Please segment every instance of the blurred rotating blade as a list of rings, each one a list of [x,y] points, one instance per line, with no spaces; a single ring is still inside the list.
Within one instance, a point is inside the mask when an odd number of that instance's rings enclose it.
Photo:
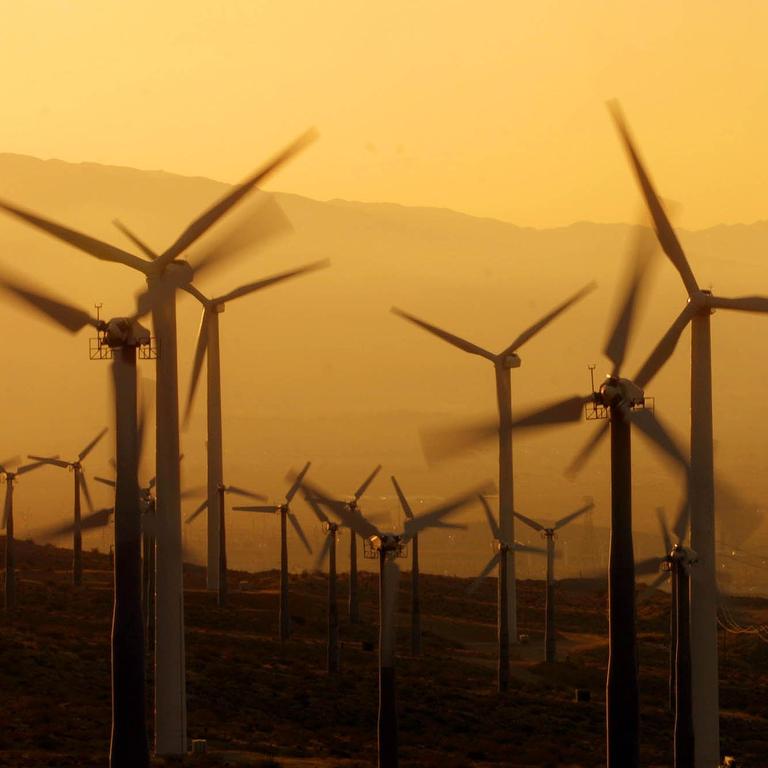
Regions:
[[[103,508],[82,516],[79,525],[81,531],[96,529],[104,527],[109,524],[110,519],[114,512],[114,508]],[[73,534],[77,526],[72,522],[68,522],[63,524],[44,529],[40,535],[44,538],[52,538],[60,536]]]
[[[636,596],[636,604],[640,604],[651,598],[655,592],[669,576],[669,573],[665,571],[658,574],[654,580],[642,591]]]
[[[303,480],[312,463],[308,461],[294,480],[285,497],[286,503],[290,504],[300,487]]]
[[[683,451],[652,411],[645,409],[631,411],[627,407],[622,409],[633,425],[637,426],[648,438],[687,472],[689,471],[688,461]]]
[[[478,496],[484,511],[491,532],[494,539],[499,540],[502,538],[502,532],[493,515],[490,505],[484,495],[480,494]]]
[[[229,485],[225,488],[225,492],[234,494],[239,495],[244,497],[262,501],[266,501],[267,497],[262,494],[260,494],[238,487]]]
[[[188,394],[184,414],[183,421],[186,426],[189,420],[203,362],[207,351],[208,335],[208,325],[211,311],[207,306],[203,308],[195,350]]]
[[[666,557],[653,557],[635,562],[635,575],[648,575],[654,573],[658,573],[662,564],[666,559]]]
[[[402,509],[407,519],[413,519],[414,517],[413,512],[409,503],[394,475],[390,477],[394,487]]]
[[[105,478],[98,476],[94,476],[94,481],[101,483],[110,487],[115,488],[116,486],[116,481],[111,479]]]
[[[545,527],[540,524],[532,519],[516,511],[512,513],[513,515],[527,525],[536,531],[544,531]],[[495,537],[500,540],[501,536],[500,535]]]
[[[356,501],[359,501],[366,491],[383,466],[379,464],[364,481],[355,493],[354,497]]]
[[[137,247],[150,259],[154,261],[159,255],[147,245],[134,233],[118,219],[114,219],[112,223],[119,231]]]
[[[673,543],[670,534],[666,518],[665,512],[663,507],[656,507],[656,513],[664,548],[664,552],[668,555],[672,551]]]
[[[330,522],[318,503],[309,493],[304,493],[304,498],[305,500],[321,523],[328,523]]]
[[[608,433],[611,422],[607,419],[602,421],[599,428],[595,430],[593,434],[584,446],[574,458],[566,469],[566,475],[571,476],[580,472],[586,462],[602,440]]]
[[[87,456],[93,449],[108,431],[107,426],[99,432],[93,440],[88,443],[85,447],[78,455],[80,461],[84,460]]]
[[[196,518],[208,507],[208,500],[206,499],[201,502],[199,506],[185,519],[185,523],[188,524],[192,522]]]
[[[499,551],[492,557],[478,576],[470,585],[467,590],[468,593],[474,593],[481,584],[483,580],[487,577],[500,562],[501,552]]]
[[[331,536],[335,536],[335,533],[328,532],[327,534],[322,548],[318,554],[314,564],[314,570],[321,570],[324,562],[329,554],[332,542],[331,541]]]
[[[302,542],[308,553],[312,554],[312,549],[307,538],[298,521],[295,515],[289,512],[288,511],[287,516],[289,521],[292,525],[296,533]]]
[[[233,511],[244,511],[264,513],[270,513],[274,514],[280,511],[280,507],[273,505],[268,505],[264,506],[232,506]]]
[[[634,383],[642,389],[646,387],[673,353],[684,329],[695,314],[695,309],[693,303],[688,303],[656,346],[633,379]]]
[[[558,520],[553,526],[555,530],[558,530],[577,518],[594,508],[594,502],[590,500],[589,502],[574,512]]]
[[[62,468],[68,468],[71,464],[69,462],[62,460],[55,456],[53,457],[46,457],[34,455],[28,455],[28,459],[29,458],[42,463],[48,464]]]
[[[85,474],[81,469],[80,474],[80,485],[84,495],[88,509],[92,513],[94,510],[93,504],[86,478]]]
[[[298,276],[330,266],[330,261],[325,259],[291,270],[287,271],[253,282],[241,286],[223,295],[212,300],[212,304],[223,304],[238,298]]]

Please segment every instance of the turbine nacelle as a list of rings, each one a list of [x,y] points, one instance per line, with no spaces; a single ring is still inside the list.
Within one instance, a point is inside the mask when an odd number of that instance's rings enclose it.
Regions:
[[[382,533],[378,535],[371,536],[368,540],[373,548],[377,551],[388,553],[393,552],[398,553],[403,547],[404,543],[401,535],[392,533]]]
[[[110,320],[103,324],[104,341],[111,348],[117,348],[125,346],[137,346],[150,344],[150,332],[137,321],[131,318],[125,317],[118,317]]]
[[[502,368],[507,369],[519,368],[521,365],[521,358],[514,352],[503,354],[499,357],[499,363]]]
[[[616,376],[608,375],[595,396],[597,402],[605,407],[614,407],[624,403],[631,407],[644,405],[644,390],[630,380]]]

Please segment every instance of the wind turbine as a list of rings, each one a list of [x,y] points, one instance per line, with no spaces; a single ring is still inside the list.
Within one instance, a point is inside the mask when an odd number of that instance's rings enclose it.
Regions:
[[[498,580],[500,585],[497,595],[497,638],[498,644],[497,689],[500,693],[507,691],[509,686],[510,672],[509,641],[509,615],[507,611],[508,602],[506,598],[506,571],[508,559],[507,552],[514,551],[544,554],[544,549],[529,546],[505,539],[501,527],[497,524],[487,500],[483,495],[479,493],[478,498],[482,504],[494,541],[496,552],[469,588],[470,593],[477,589],[483,579],[487,576],[498,566],[499,570]]]
[[[477,493],[488,489],[488,484],[450,500],[429,511],[411,519],[406,519],[401,533],[384,533],[363,516],[359,510],[349,504],[329,498],[327,494],[304,480],[301,485],[315,500],[323,504],[337,516],[343,523],[368,543],[379,561],[379,706],[378,729],[378,768],[396,768],[398,764],[398,735],[395,672],[395,626],[399,569],[394,561],[396,557],[405,557],[404,546],[417,534],[430,527],[439,527],[445,517],[457,511],[471,501]]]
[[[327,654],[326,669],[329,674],[334,674],[339,671],[338,624],[338,612],[336,583],[336,538],[340,525],[327,517],[317,502],[308,491],[304,491],[304,498],[322,525],[326,536],[325,542],[315,562],[315,570],[319,570],[327,557],[329,562],[328,579],[328,607]]]
[[[218,564],[219,574],[218,579],[217,602],[219,607],[225,607],[227,598],[227,573],[225,495],[232,494],[257,500],[266,501],[266,496],[245,489],[230,485],[229,486],[219,483],[217,489],[218,508],[222,511],[219,520],[219,536],[220,546],[218,552],[219,557]],[[185,524],[190,524],[209,506],[207,497],[185,520]]]
[[[498,477],[499,499],[498,522],[505,540],[510,541],[514,540],[514,494],[512,432],[505,427],[512,421],[511,369],[520,367],[522,361],[516,351],[563,312],[595,288],[595,282],[583,288],[524,331],[509,345],[497,354],[424,321],[395,307],[390,311],[462,350],[489,360],[494,366],[496,386],[498,418],[497,426],[498,438]],[[517,623],[515,564],[514,550],[510,550],[504,554],[508,559],[505,569],[507,574],[506,590],[507,594],[507,610],[510,626],[510,639],[514,644],[518,642]]]
[[[411,590],[411,652],[413,656],[420,656],[422,652],[421,641],[422,637],[421,622],[419,553],[419,536],[417,532],[412,538],[411,549],[412,553]],[[390,476],[406,520],[415,520],[411,506],[395,477]],[[441,522],[433,526],[444,528],[466,528],[466,525]]]
[[[696,745],[696,767],[713,768],[719,764],[719,697],[717,613],[716,552],[710,316],[715,309],[768,313],[768,298],[757,296],[730,298],[721,297],[699,287],[688,260],[638,153],[618,104],[612,101],[609,106],[652,218],[658,242],[680,275],[688,295],[686,305],[649,356],[636,378],[637,386],[644,387],[649,383],[673,352],[684,329],[691,324],[691,401],[690,456],[691,478],[690,500],[691,510],[691,547],[697,552],[698,562],[691,584],[691,623],[694,642],[692,653],[694,718]]]
[[[261,506],[235,506],[232,510],[280,514],[281,548],[279,622],[279,637],[281,641],[286,641],[290,636],[290,616],[288,594],[289,581],[288,576],[287,524],[289,520],[307,550],[311,555],[312,549],[296,517],[290,510],[290,505],[311,463],[307,462],[302,470],[293,482],[285,496],[285,501],[279,505]]]
[[[107,346],[112,360],[112,375],[115,403],[116,472],[114,570],[114,606],[112,632],[112,727],[110,754],[110,768],[149,768],[149,753],[145,720],[145,695],[144,688],[145,662],[142,620],[140,560],[141,516],[138,479],[139,449],[139,431],[137,421],[137,392],[136,359],[138,348],[150,345],[150,334],[134,318],[118,317],[105,322],[91,317],[88,312],[12,281],[6,277],[0,277],[1,286],[73,334],[89,324],[99,332],[99,347]],[[113,510],[100,510],[81,519],[77,517],[71,528],[78,530],[105,524]],[[103,431],[79,455],[73,471],[80,473],[80,462],[102,436]]]
[[[74,496],[73,509],[74,513],[73,540],[73,584],[79,587],[82,583],[82,536],[80,527],[81,513],[81,488],[85,497],[88,508],[92,514],[94,509],[82,465],[83,461],[108,430],[105,426],[80,452],[73,461],[65,461],[55,457],[47,457],[32,455],[27,457],[41,464],[47,464],[66,469],[73,473],[74,487]]]
[[[608,768],[639,768],[639,703],[635,601],[635,575],[632,531],[630,426],[634,425],[675,462],[688,470],[687,461],[675,442],[645,403],[644,391],[635,382],[620,375],[633,322],[638,297],[648,263],[648,252],[639,247],[603,353],[613,364],[613,369],[598,390],[585,397],[572,397],[513,420],[510,429],[531,428],[579,420],[586,404],[588,419],[604,419],[603,424],[571,463],[571,472],[579,468],[609,431],[611,436],[611,543],[609,569],[609,657],[606,690],[606,709]],[[433,457],[445,456],[489,439],[495,434],[495,423],[485,421],[457,431],[435,432],[427,436],[426,451]]]
[[[530,518],[518,512],[514,513],[517,518],[537,532],[541,532],[546,540],[546,552],[547,556],[546,573],[545,628],[545,663],[553,663],[556,659],[555,601],[554,561],[555,557],[555,532],[559,530],[594,507],[594,503],[591,501],[574,512],[558,520],[550,527],[545,526]]]
[[[43,462],[36,462],[18,467],[14,472],[8,468],[19,463],[18,457],[4,461],[0,466],[0,474],[6,485],[6,489],[2,522],[2,527],[6,532],[5,563],[5,608],[6,614],[16,609],[17,601],[15,563],[15,550],[13,504],[14,485],[18,477],[41,466]]]
[[[207,587],[212,590],[218,590],[219,574],[219,498],[218,487],[223,481],[221,388],[221,373],[219,331],[219,316],[225,309],[226,303],[300,275],[328,266],[328,260],[313,263],[238,287],[219,297],[209,298],[192,286],[191,292],[203,306],[184,420],[188,421],[203,361],[207,353],[207,454],[208,488]]]
[[[155,752],[160,755],[183,755],[187,751],[186,695],[180,500],[178,386],[175,294],[177,289],[188,289],[193,278],[227,255],[231,255],[246,245],[242,232],[230,232],[227,238],[209,241],[208,249],[201,249],[195,265],[179,258],[236,204],[314,138],[314,133],[307,133],[295,141],[195,219],[164,252],[158,255],[136,238],[127,233],[144,255],[140,257],[122,249],[0,200],[0,209],[100,260],[123,265],[140,272],[147,278],[148,290],[138,300],[139,314],[152,310],[154,329],[161,352],[157,359],[156,418],[157,529],[155,694]]]

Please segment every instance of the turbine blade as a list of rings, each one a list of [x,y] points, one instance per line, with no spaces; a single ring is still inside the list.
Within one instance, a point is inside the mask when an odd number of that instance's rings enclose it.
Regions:
[[[262,494],[259,494],[242,488],[230,485],[225,488],[225,492],[250,498],[262,501],[266,501],[267,497]]]
[[[109,486],[113,488],[116,486],[115,480],[105,478],[98,476],[94,476],[94,480],[101,483]]]
[[[156,264],[162,269],[179,256],[196,241],[236,204],[258,184],[264,181],[273,173],[312,141],[316,135],[314,131],[307,131],[295,140],[244,181],[235,187],[221,199],[199,216],[186,228],[172,245],[157,259]]]
[[[67,468],[71,465],[69,462],[61,460],[56,457],[45,457],[34,455],[28,455],[27,458],[32,459],[39,462],[56,466],[63,468]]]
[[[492,482],[488,481],[464,493],[451,499],[431,510],[405,521],[403,539],[408,540],[422,531],[434,525],[445,517],[456,512],[462,507],[474,501],[476,497],[485,493],[493,492],[495,487]]]
[[[513,515],[527,525],[536,531],[544,531],[546,528],[534,520],[514,510]],[[496,537],[500,539],[502,537],[498,536]]]
[[[15,473],[17,475],[22,475],[27,473],[40,467],[45,465],[48,462],[39,461],[38,461],[18,467]]]
[[[328,518],[323,511],[315,499],[307,492],[305,492],[303,497],[321,523],[326,523],[330,522]]]
[[[539,554],[541,555],[546,554],[546,549],[541,547],[536,547],[531,545],[527,545],[516,542],[512,543],[512,547],[516,552],[520,552],[534,554]],[[559,558],[559,551],[556,555],[556,558]]]
[[[81,488],[85,497],[87,506],[90,512],[94,512],[94,507],[87,482],[85,474],[81,470],[80,478],[80,482]]]
[[[90,314],[77,307],[25,286],[11,279],[7,276],[0,276],[0,285],[19,299],[72,333],[78,332],[88,324],[98,329],[100,325],[99,321],[92,318]]]
[[[108,525],[111,517],[114,512],[114,508],[104,508],[89,513],[81,517],[79,527],[81,531],[96,529]],[[72,534],[77,526],[72,522],[68,522],[63,524],[44,529],[40,535],[45,538],[49,538]]]
[[[499,429],[498,416],[493,419],[473,422],[463,427],[421,431],[422,450],[430,463],[453,455],[498,437]],[[508,428],[518,430],[548,427],[578,421],[582,416],[584,405],[593,400],[593,395],[585,397],[574,396],[525,414],[513,420]]]
[[[492,557],[478,576],[470,585],[466,591],[471,594],[475,592],[482,582],[492,571],[499,563],[501,555],[501,552],[496,552],[496,554]]]
[[[456,347],[471,354],[475,354],[495,362],[496,356],[492,353],[462,338],[441,329],[395,307],[391,307],[391,312],[415,324]]]
[[[519,335],[501,354],[501,356],[509,355],[515,351],[544,328],[568,308],[588,294],[596,288],[596,282],[591,282],[577,292]]]
[[[666,557],[652,557],[640,561],[636,561],[635,566],[635,571],[636,575],[648,575],[654,573],[658,573],[662,563],[665,561]]]
[[[348,504],[330,498],[316,486],[304,480],[302,483],[302,487],[314,501],[324,504],[330,510],[341,520],[343,524],[365,539],[374,536],[381,536],[381,532],[358,512],[352,512]],[[313,506],[312,501],[308,498],[308,502]],[[289,472],[289,477],[293,476]]]
[[[208,307],[204,306],[198,333],[189,388],[183,420],[185,425],[188,423],[196,391],[203,362],[207,351],[208,335],[208,325],[210,317]]]
[[[615,100],[607,104],[621,136],[654,223],[654,227],[659,241],[664,251],[680,274],[690,296],[697,294],[699,289],[686,257],[659,198],[641,161],[630,135],[619,106]]]
[[[656,577],[644,590],[637,595],[636,600],[636,606],[648,600],[661,585],[669,576],[668,572],[661,572]]]
[[[649,409],[642,409],[631,412],[628,408],[623,411],[629,416],[631,423],[638,427],[646,436],[671,458],[683,467],[687,473],[690,467],[683,451],[654,414]]]
[[[285,499],[287,504],[290,504],[295,495],[301,486],[304,477],[311,466],[311,462],[308,461],[297,476],[286,494]]]
[[[122,264],[146,273],[148,263],[136,256],[116,247],[25,210],[4,202],[0,201],[0,208],[10,214],[53,236],[98,259],[110,262]]]
[[[320,261],[314,262],[298,268],[280,273],[239,287],[221,296],[211,300],[211,304],[223,304],[238,298],[270,286],[298,276],[330,266],[330,260],[326,259]]]
[[[311,554],[312,550],[308,540],[295,515],[289,512],[287,515],[288,519],[291,523],[296,533],[302,542],[308,553]]]
[[[690,502],[689,495],[687,492],[686,495],[682,502],[676,518],[672,527],[672,531],[678,539],[678,543],[682,543],[685,538],[688,528],[690,517]],[[671,550],[671,541],[669,549]]]
[[[395,477],[396,476],[391,476],[391,480],[406,518],[412,520],[414,517],[411,507]]]
[[[644,227],[638,227],[635,232],[636,242],[629,266],[629,271],[622,290],[623,299],[617,306],[612,326],[612,331],[603,350],[605,355],[613,364],[613,375],[617,375],[621,368],[625,357],[628,344],[634,324],[640,294],[650,262],[650,256],[653,250],[653,245],[650,234]]]
[[[712,296],[709,299],[709,305],[714,308],[723,309],[728,309],[759,313],[764,313],[768,312],[768,298],[759,296],[728,298]]]
[[[683,331],[695,313],[692,303],[688,303],[653,350],[636,375],[632,380],[642,389],[654,378],[656,374],[671,356]]]
[[[379,464],[364,481],[355,493],[354,497],[356,501],[360,499],[364,494],[369,486],[383,466]]]
[[[501,531],[493,515],[490,505],[484,495],[480,494],[478,496],[482,506],[490,529],[494,539],[499,540],[501,539],[502,535]]]
[[[589,502],[574,512],[562,518],[555,523],[554,528],[557,531],[575,519],[594,508],[594,502],[590,500]]]
[[[204,499],[199,505],[185,520],[185,524],[189,524],[201,514],[208,506],[208,500]]]
[[[264,513],[276,513],[280,510],[279,506],[270,505],[266,505],[260,506],[233,506],[232,509],[234,511],[244,511]]]
[[[327,534],[322,548],[318,554],[314,564],[314,570],[321,570],[323,563],[329,554],[331,545],[331,536],[336,534],[329,532]]]
[[[569,476],[573,476],[579,472],[597,447],[602,439],[608,434],[610,422],[607,419],[602,422],[600,426],[593,434],[581,450],[577,454],[566,469],[565,474]]]
[[[88,443],[85,447],[78,455],[80,461],[84,460],[87,456],[103,437],[108,431],[108,427],[105,427],[99,432],[93,440]]]
[[[667,556],[672,550],[673,545],[668,526],[665,513],[663,507],[656,507],[656,514],[663,542],[664,551]]]
[[[112,224],[122,233],[150,259],[154,261],[158,258],[158,254],[141,240],[118,219],[114,219]]]

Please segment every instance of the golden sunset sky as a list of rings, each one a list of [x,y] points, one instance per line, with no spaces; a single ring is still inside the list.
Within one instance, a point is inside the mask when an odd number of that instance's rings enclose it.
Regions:
[[[445,207],[540,228],[580,221],[631,221],[640,202],[604,101],[619,97],[662,195],[679,203],[678,223],[695,228],[768,218],[768,56],[766,52],[768,2],[687,0],[681,2],[605,0],[475,0],[270,0],[29,0],[4,4],[0,34],[3,118],[0,122],[0,152],[164,170],[234,182],[306,127],[317,126],[321,139],[272,182],[272,188],[322,199],[338,198]]]

